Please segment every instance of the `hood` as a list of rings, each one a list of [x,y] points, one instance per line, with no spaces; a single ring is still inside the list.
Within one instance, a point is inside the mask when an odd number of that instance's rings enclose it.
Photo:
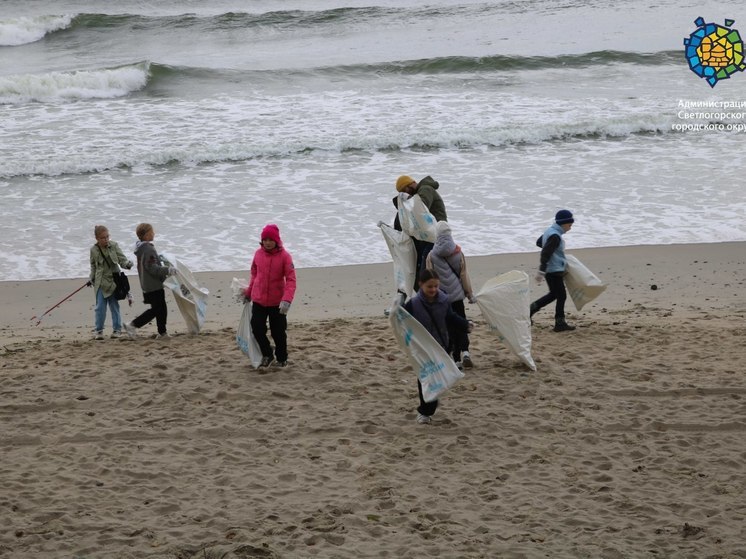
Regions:
[[[432,188],[437,190],[439,186],[439,183],[430,176],[427,176],[421,180],[418,184],[418,188],[422,186],[431,186]]]

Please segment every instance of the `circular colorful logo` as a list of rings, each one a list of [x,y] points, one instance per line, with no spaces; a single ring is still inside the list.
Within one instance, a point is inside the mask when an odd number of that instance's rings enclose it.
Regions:
[[[685,53],[690,69],[700,77],[706,79],[710,86],[714,87],[719,80],[729,78],[734,73],[744,71],[746,67],[743,42],[738,31],[730,27],[736,22],[726,18],[723,26],[713,23],[706,23],[702,17],[698,17],[694,22],[698,27],[689,37],[684,39]]]

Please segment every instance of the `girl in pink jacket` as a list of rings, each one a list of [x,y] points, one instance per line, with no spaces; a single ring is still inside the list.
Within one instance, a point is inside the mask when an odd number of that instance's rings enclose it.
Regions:
[[[283,248],[278,226],[269,223],[261,232],[261,247],[255,252],[251,266],[249,285],[244,296],[252,302],[252,311],[251,326],[252,332],[260,347],[263,355],[260,367],[268,367],[275,357],[279,367],[287,367],[287,314],[294,297],[296,286],[296,276],[291,254]],[[267,323],[268,319],[270,332],[275,345],[274,356],[267,334]]]

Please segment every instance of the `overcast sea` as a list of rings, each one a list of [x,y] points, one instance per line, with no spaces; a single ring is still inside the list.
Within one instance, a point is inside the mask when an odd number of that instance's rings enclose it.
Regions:
[[[104,223],[128,254],[134,245],[137,222],[154,224],[158,249],[179,256],[193,271],[247,269],[263,225],[276,222],[298,268],[390,261],[377,221],[393,222],[394,181],[401,174],[438,179],[456,240],[468,255],[535,251],[534,241],[560,208],[570,208],[577,217],[567,248],[746,240],[746,195],[742,175],[746,137],[746,75],[738,74],[712,88],[689,70],[682,41],[694,30],[697,16],[722,25],[726,17],[746,27],[746,5],[734,2],[620,2],[549,0],[521,2],[304,0],[288,1],[138,2],[5,0],[0,17],[0,281],[86,276],[94,224]]]

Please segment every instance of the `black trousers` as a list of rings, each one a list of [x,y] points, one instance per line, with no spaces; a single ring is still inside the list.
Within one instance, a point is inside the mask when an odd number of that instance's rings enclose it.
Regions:
[[[455,362],[461,360],[461,352],[469,350],[469,341],[468,332],[462,328],[457,328],[450,324],[449,326],[450,351]],[[460,300],[451,303],[451,308],[455,313],[465,319],[466,319],[464,300]]]
[[[279,306],[271,307],[266,307],[254,302],[252,304],[252,311],[251,326],[252,332],[260,347],[264,357],[272,357],[272,349],[267,334],[267,321],[269,321],[269,327],[272,338],[275,344],[275,357],[278,362],[286,361],[288,357],[287,346],[287,317],[279,312]]]
[[[538,299],[532,304],[537,311],[556,300],[555,315],[555,320],[565,319],[565,304],[567,296],[564,281],[564,272],[554,272],[545,274],[545,279],[549,288],[549,293]]]
[[[144,302],[151,307],[142,313],[131,322],[137,329],[147,324],[155,318],[159,335],[167,332],[167,320],[168,312],[166,304],[164,288],[160,290],[149,292],[143,294]]]
[[[425,402],[423,398],[422,386],[418,378],[417,384],[418,382],[419,407],[417,408],[417,412],[425,416],[432,416],[435,412],[438,406],[438,400],[434,400],[433,402]]]

